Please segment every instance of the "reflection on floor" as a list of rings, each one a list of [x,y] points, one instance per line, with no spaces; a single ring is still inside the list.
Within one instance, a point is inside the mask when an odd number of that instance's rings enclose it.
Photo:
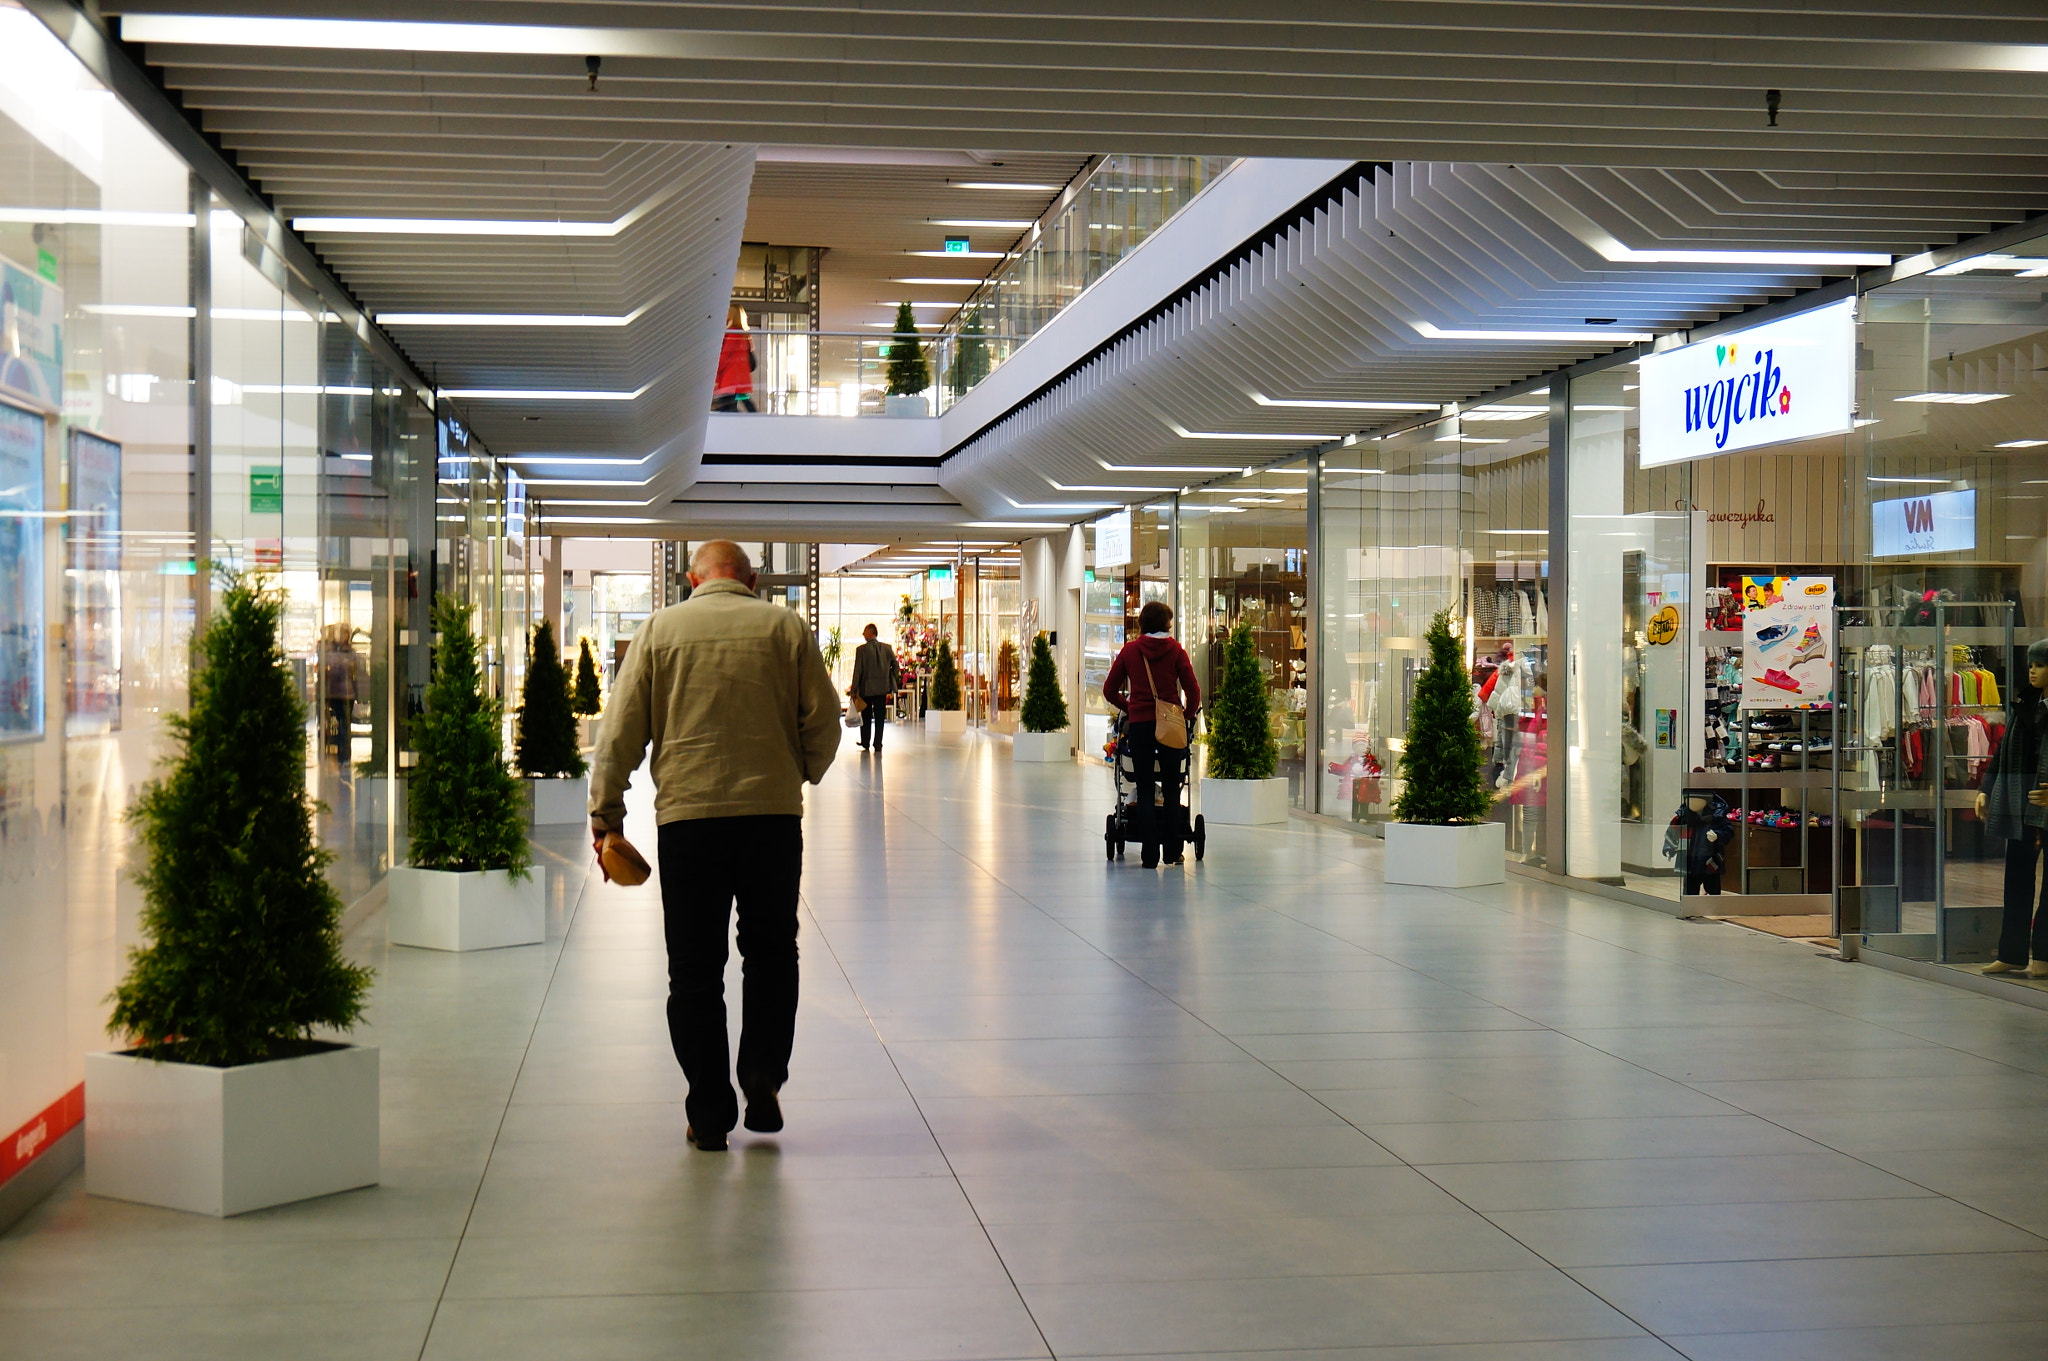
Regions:
[[[698,1155],[682,1142],[681,1087],[664,1037],[659,892],[589,884],[573,828],[548,840],[549,944],[467,957],[385,948],[374,916],[352,942],[380,971],[369,1038],[384,1048],[383,1186],[222,1222],[83,1197],[75,1183],[0,1239],[0,1356],[197,1359],[862,1358],[1189,1357],[1281,1361],[1777,1361],[1875,1357],[2039,1361],[2048,1332],[2048,1184],[2034,1173],[2048,1109],[2048,1014],[1727,929],[1523,880],[1455,893],[1383,886],[1377,842],[1317,826],[1211,829],[1208,860],[1165,872],[1103,862],[1098,835],[1109,787],[1100,766],[1012,766],[999,742],[898,732],[880,760],[850,749],[815,796],[807,831],[804,1005],[784,1134]]]

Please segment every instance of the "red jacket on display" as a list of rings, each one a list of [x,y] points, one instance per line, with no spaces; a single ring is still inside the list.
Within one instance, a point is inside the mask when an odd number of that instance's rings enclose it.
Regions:
[[[1177,694],[1190,722],[1199,708],[1200,691],[1191,662],[1181,645],[1171,637],[1141,636],[1126,643],[1113,662],[1103,686],[1103,695],[1112,706],[1126,713],[1131,722],[1149,722],[1156,718],[1155,698],[1146,665],[1171,703]]]

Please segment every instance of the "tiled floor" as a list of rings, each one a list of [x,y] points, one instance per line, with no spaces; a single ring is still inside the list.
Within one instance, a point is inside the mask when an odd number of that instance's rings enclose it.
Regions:
[[[1797,1361],[2048,1357],[2048,1014],[1823,957],[1809,947],[1523,882],[1457,893],[1383,887],[1374,844],[1326,828],[1214,829],[1206,863],[1157,873],[1102,860],[1102,769],[1010,765],[1000,744],[898,731],[880,762],[849,748],[807,821],[805,992],[785,1135],[705,1156],[683,1145],[680,1081],[665,1043],[658,893],[586,883],[573,830],[551,837],[549,945],[464,957],[383,948],[374,918],[354,943],[381,971],[370,1038],[384,1050],[384,1183],[379,1188],[220,1222],[84,1197],[74,1183],[0,1241],[0,1358],[308,1358],[794,1358],[1257,1357],[1272,1361]]]

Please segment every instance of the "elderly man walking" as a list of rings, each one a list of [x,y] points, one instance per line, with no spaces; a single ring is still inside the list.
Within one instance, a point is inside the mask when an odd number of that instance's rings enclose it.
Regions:
[[[667,1013],[672,1045],[688,1084],[686,1138],[701,1151],[724,1151],[739,1113],[731,1081],[724,988],[729,920],[737,902],[739,948],[743,959],[742,1033],[736,1066],[749,1130],[768,1133],[783,1127],[777,1092],[787,1079],[798,994],[797,907],[802,857],[803,784],[819,782],[837,754],[839,703],[817,644],[802,615],[756,598],[754,567],[738,544],[718,540],[698,546],[689,564],[690,598],[653,615],[633,637],[607,705],[591,775],[590,814],[595,844],[623,832],[626,788],[650,743],[670,985]]]

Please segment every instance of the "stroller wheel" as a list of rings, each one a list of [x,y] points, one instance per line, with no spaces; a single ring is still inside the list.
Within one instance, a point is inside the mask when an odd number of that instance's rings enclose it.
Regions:
[[[1200,862],[1204,857],[1206,838],[1205,819],[1203,815],[1197,814],[1193,821],[1195,857]]]
[[[1116,819],[1115,814],[1107,815],[1105,829],[1105,838],[1106,858],[1112,862],[1116,859],[1118,851],[1118,844],[1116,838]]]

